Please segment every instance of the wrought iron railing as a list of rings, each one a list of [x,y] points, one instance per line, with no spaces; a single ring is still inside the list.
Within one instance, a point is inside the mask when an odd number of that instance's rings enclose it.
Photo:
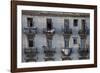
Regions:
[[[33,61],[37,61],[37,55],[38,53],[37,48],[24,48],[24,53],[26,62]]]
[[[24,33],[29,34],[36,34],[37,32],[37,28],[35,27],[24,27],[23,30]]]

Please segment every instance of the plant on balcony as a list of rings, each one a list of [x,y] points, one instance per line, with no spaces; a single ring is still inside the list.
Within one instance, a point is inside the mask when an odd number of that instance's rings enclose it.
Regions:
[[[61,50],[62,56],[62,60],[71,60],[70,56],[72,52],[72,48],[65,48]]]

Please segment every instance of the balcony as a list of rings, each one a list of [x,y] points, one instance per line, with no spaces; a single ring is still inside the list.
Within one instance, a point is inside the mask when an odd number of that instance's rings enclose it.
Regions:
[[[44,60],[45,58],[45,61],[54,60],[53,56],[54,56],[56,52],[55,49],[56,48],[48,48],[47,46],[43,46],[45,56]]]
[[[25,60],[26,62],[33,61],[37,61],[37,55],[38,53],[37,48],[24,48]]]
[[[47,39],[52,39],[53,35],[55,34],[55,29],[47,30],[48,29],[43,29],[43,33],[46,34]]]
[[[78,50],[80,56],[79,59],[89,59],[89,48],[79,48],[79,52]]]
[[[90,32],[88,27],[84,27],[86,28],[84,29],[79,30],[78,34],[82,37],[86,37],[84,36],[89,35],[89,31]]]
[[[54,33],[55,35],[55,29],[54,28],[50,30],[47,30],[45,27],[43,30],[43,34],[44,33],[48,35],[51,35],[51,37]]]
[[[37,27],[24,27],[23,30],[24,33],[27,34],[32,34],[33,35],[37,33]]]
[[[71,29],[67,28],[69,29],[64,29],[63,32],[63,36],[66,36],[64,37],[69,38],[72,33],[72,29]]]
[[[86,31],[84,30],[79,30],[78,34],[79,34],[81,38],[85,38],[86,36]]]
[[[72,52],[72,48],[65,48],[61,49],[62,56],[62,60],[70,60],[72,59],[68,56],[70,56]]]

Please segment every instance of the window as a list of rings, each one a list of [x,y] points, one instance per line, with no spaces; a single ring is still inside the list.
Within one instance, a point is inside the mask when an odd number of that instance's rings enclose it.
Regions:
[[[29,40],[29,47],[33,47],[33,40]]]
[[[28,27],[32,27],[33,25],[33,18],[27,18],[27,21]]]
[[[64,19],[64,27],[65,29],[69,28],[69,19]]]
[[[78,20],[76,19],[74,19],[74,23],[73,24],[74,26],[78,26]]]
[[[52,19],[48,18],[47,19],[47,30],[51,30],[52,28]]]
[[[73,44],[77,44],[77,38],[75,36],[73,39]]]

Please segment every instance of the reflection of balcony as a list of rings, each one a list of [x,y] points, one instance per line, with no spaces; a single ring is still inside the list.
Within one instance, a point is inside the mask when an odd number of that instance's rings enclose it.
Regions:
[[[26,34],[32,34],[33,35],[37,33],[37,28],[35,27],[24,27],[23,32]]]
[[[25,60],[26,62],[33,61],[37,61],[37,56],[36,56],[38,52],[37,49],[38,48],[25,48],[24,51],[25,56]]]

